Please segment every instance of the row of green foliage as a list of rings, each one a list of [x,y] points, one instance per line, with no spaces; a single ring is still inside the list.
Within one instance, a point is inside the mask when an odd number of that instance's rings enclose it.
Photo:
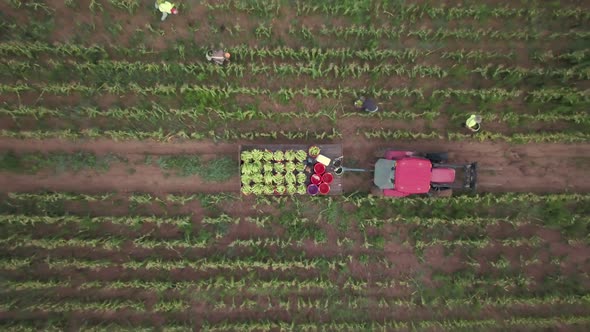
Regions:
[[[228,157],[221,157],[208,160],[204,160],[198,156],[162,156],[157,159],[157,163],[162,169],[174,172],[176,175],[183,176],[190,176],[197,175],[207,181],[224,182],[238,174],[238,162]]]
[[[51,170],[56,173],[71,172],[77,172],[87,170],[94,170],[100,172],[107,172],[113,163],[129,163],[126,158],[114,154],[100,155],[82,151],[71,153],[62,152],[17,154],[12,151],[0,153],[0,171],[29,174],[34,174],[43,170]],[[207,181],[222,182],[238,174],[238,166],[236,161],[228,157],[222,157],[206,160],[197,155],[188,156],[184,155],[158,156],[155,163],[163,170],[173,173],[178,176],[192,176],[197,175]],[[146,164],[153,164],[151,156],[146,156]]]
[[[559,68],[530,67],[499,65],[489,63],[475,67],[453,66],[447,69],[439,66],[418,64],[410,65],[381,63],[374,65],[354,61],[341,64],[330,62],[310,63],[265,63],[233,64],[225,67],[213,66],[206,64],[158,63],[115,61],[109,60],[83,63],[51,61],[47,64],[24,61],[10,60],[6,62],[0,62],[0,70],[5,79],[22,79],[34,76],[41,80],[57,82],[64,81],[70,82],[73,78],[85,77],[85,82],[129,84],[140,80],[147,84],[170,84],[180,81],[188,83],[202,81],[207,78],[235,76],[242,77],[255,75],[278,76],[309,76],[313,79],[324,78],[358,78],[368,75],[372,77],[384,77],[397,76],[410,78],[427,77],[442,78],[449,77],[462,78],[472,75],[479,75],[484,79],[503,82],[507,81],[513,84],[526,80],[537,79],[555,79],[564,82],[572,80],[586,80],[590,78],[590,69],[581,67]]]
[[[201,132],[169,131],[160,130],[156,131],[126,130],[100,130],[95,128],[93,129],[85,129],[80,131],[66,130],[58,130],[46,131],[42,130],[26,131],[18,131],[0,130],[0,137],[6,137],[22,139],[42,139],[57,138],[67,140],[92,139],[108,138],[116,141],[135,140],[152,140],[162,142],[169,142],[173,140],[196,140],[213,139],[214,141],[225,140],[232,141],[242,139],[242,140],[271,139],[275,140],[280,138],[295,139],[330,140],[338,138],[342,138],[342,134],[333,127],[332,132],[320,131],[312,131],[308,130],[304,131],[257,131],[241,132],[225,129],[219,132],[211,131],[205,133]]]
[[[358,89],[348,87],[330,88],[283,88],[276,90],[238,86],[228,86],[192,85],[184,84],[180,86],[173,84],[157,84],[153,86],[141,86],[135,83],[94,86],[83,85],[77,82],[64,84],[25,84],[21,83],[14,85],[0,84],[0,93],[11,93],[38,92],[42,94],[67,95],[78,93],[85,95],[99,95],[107,93],[120,95],[130,93],[145,96],[154,95],[169,96],[181,94],[194,94],[201,98],[229,98],[236,95],[258,96],[262,95],[275,96],[287,101],[296,96],[319,98],[333,98],[354,97],[368,94],[375,97],[388,99],[394,97],[417,97],[422,99],[426,96],[421,88],[415,89],[404,88],[386,89],[373,87]],[[590,90],[561,87],[562,88],[544,88],[530,91],[514,90],[508,90],[499,88],[483,89],[455,89],[451,88],[432,91],[432,96],[436,99],[455,97],[455,98],[480,99],[484,101],[499,101],[517,98],[522,95],[529,101],[542,103],[552,101],[557,101],[572,105],[590,102]]]
[[[283,46],[273,48],[263,47],[252,47],[248,45],[231,46],[228,51],[240,59],[253,61],[257,59],[274,59],[313,62],[323,62],[327,60],[344,62],[352,60],[367,61],[376,61],[390,60],[414,62],[419,58],[433,56],[439,56],[444,59],[460,62],[466,61],[515,60],[514,52],[503,53],[498,51],[488,51],[480,49],[466,49],[443,51],[429,49],[407,48],[402,50],[386,49],[376,49],[332,48],[312,48],[302,47],[297,49]],[[201,47],[178,47],[173,53],[160,51],[113,46],[66,44],[61,43],[49,44],[38,41],[34,42],[8,42],[0,43],[0,53],[12,59],[23,57],[34,59],[46,54],[66,58],[71,58],[93,62],[110,59],[122,59],[152,57],[169,60],[182,60],[204,54],[208,49]],[[583,64],[589,59],[590,52],[587,48],[582,50],[566,51],[541,50],[532,53],[530,59],[536,62],[544,63],[559,61],[572,65]],[[223,67],[208,66],[207,70],[214,72],[224,72]]]
[[[16,154],[11,151],[0,153],[0,170],[18,173],[22,173],[33,174],[46,169],[52,169],[55,173],[70,172],[77,172],[87,170],[95,170],[101,172],[107,172],[113,163],[127,163],[126,159],[113,154],[109,154],[102,156],[86,152],[79,152],[69,153],[57,152],[45,154],[39,153]]]

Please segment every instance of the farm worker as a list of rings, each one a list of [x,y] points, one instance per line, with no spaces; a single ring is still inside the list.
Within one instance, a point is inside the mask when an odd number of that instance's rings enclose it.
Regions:
[[[482,116],[478,115],[471,115],[463,125],[472,131],[475,132],[479,131],[480,127],[480,123],[482,122]]]
[[[207,60],[222,65],[226,62],[229,62],[231,55],[229,52],[226,52],[222,50],[218,50],[214,52],[209,51],[206,55]]]
[[[155,8],[159,10],[162,14],[161,21],[165,20],[169,14],[174,14],[174,15],[178,14],[178,10],[174,4],[168,1],[164,0],[157,0],[155,4]]]
[[[378,106],[375,100],[361,96],[360,98],[356,100],[354,104],[357,109],[362,109],[367,112],[369,113],[373,113],[377,111],[378,111]]]

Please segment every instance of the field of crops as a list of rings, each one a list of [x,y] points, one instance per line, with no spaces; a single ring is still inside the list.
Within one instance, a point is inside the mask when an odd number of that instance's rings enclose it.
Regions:
[[[230,194],[157,195],[105,193],[98,195],[56,193],[52,194],[9,193],[2,198],[0,222],[2,228],[0,269],[4,278],[1,303],[3,327],[15,331],[43,329],[78,329],[107,331],[156,327],[171,331],[198,329],[217,331],[252,330],[357,331],[372,329],[432,329],[459,330],[569,328],[584,330],[590,326],[588,226],[590,211],[589,194],[556,194],[548,196],[521,194],[394,201],[357,194],[334,198],[303,199],[279,198],[242,199]]]
[[[588,330],[590,326],[590,182],[587,175],[590,156],[590,2],[573,0],[556,1],[250,0],[205,0],[177,2],[180,13],[162,21],[151,0],[0,0],[0,296],[0,329],[12,331],[63,330],[269,331],[462,330]],[[368,195],[372,179],[364,173],[344,174],[342,197],[284,197],[241,195],[238,162],[240,144],[323,144],[341,143],[347,167],[371,167],[377,151],[390,146],[419,151],[449,151],[454,162],[480,162],[479,195],[448,198],[392,200]],[[372,115],[353,108],[353,101],[360,95],[376,98],[380,110]],[[225,49],[233,55],[225,67],[205,62],[208,49]],[[483,116],[482,130],[474,135],[460,125],[474,112]]]

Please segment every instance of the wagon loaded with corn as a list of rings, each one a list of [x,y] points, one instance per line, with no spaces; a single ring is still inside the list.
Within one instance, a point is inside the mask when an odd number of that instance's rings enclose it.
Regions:
[[[240,167],[241,193],[247,195],[333,195],[342,193],[341,178],[333,176],[336,166],[342,158],[342,146],[338,144],[306,145],[276,144],[278,145],[246,145],[240,147]]]

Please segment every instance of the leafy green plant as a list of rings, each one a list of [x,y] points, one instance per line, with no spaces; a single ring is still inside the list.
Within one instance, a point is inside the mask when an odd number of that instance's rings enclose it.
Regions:
[[[108,171],[112,163],[118,162],[123,163],[127,163],[126,159],[112,154],[101,156],[86,152],[65,153],[61,152],[54,152],[46,154],[36,153],[31,153],[20,155],[10,152],[0,153],[0,170],[22,173],[29,173],[33,174],[45,169],[50,169],[57,173],[68,172],[66,171],[77,172],[88,169],[104,172]]]
[[[157,162],[160,168],[166,170],[173,171],[176,175],[184,177],[198,175],[207,181],[218,182],[223,182],[238,174],[238,166],[237,162],[230,158],[226,157],[222,157],[210,160],[204,161],[198,156],[194,155],[192,156],[175,155],[171,156],[162,156],[158,158]],[[257,173],[258,170],[255,163],[251,164],[246,164],[242,165],[242,172],[248,175]]]
[[[284,152],[280,150],[276,150],[278,151],[274,151],[273,156],[274,161],[281,162],[285,159],[284,156]]]
[[[202,162],[200,156],[162,156],[157,159],[157,165],[164,170],[169,170],[175,172],[177,175],[186,177],[196,175],[201,172]]]
[[[263,164],[263,172],[265,173],[269,173],[274,172],[272,171],[276,168],[274,168],[272,163],[267,163]]]
[[[320,148],[317,146],[311,146],[308,150],[309,155],[311,156],[315,156],[319,155],[320,151]]]
[[[274,163],[274,171],[281,174],[285,172],[285,165],[284,163],[276,162],[278,163]]]
[[[206,162],[200,170],[199,174],[204,180],[208,181],[219,182],[223,182],[228,180],[238,174],[238,166],[235,160],[231,158],[227,157],[221,157]]]
[[[273,160],[274,158],[274,153],[272,151],[266,150],[263,153],[263,160],[267,162],[269,162]]]
[[[275,173],[273,182],[278,185],[281,185],[285,183],[285,176],[282,174],[276,174]]]

